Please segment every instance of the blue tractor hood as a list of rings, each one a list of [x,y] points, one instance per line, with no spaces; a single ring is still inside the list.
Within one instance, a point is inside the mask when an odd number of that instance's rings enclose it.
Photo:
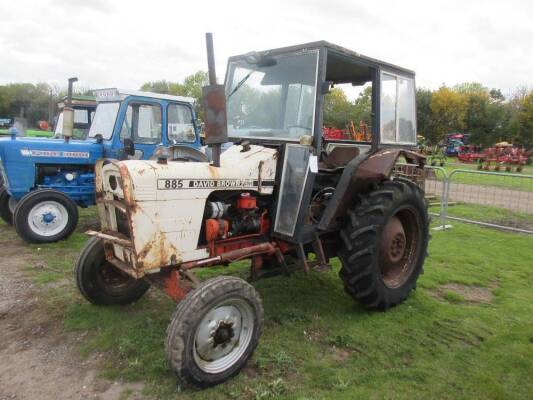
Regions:
[[[4,179],[6,187],[11,196],[17,199],[34,188],[37,180],[38,167],[46,165],[55,166],[59,168],[80,165],[92,166],[100,158],[104,157],[104,146],[100,143],[96,143],[96,139],[78,140],[71,140],[67,142],[63,139],[57,139],[18,137],[0,138],[0,171]]]
[[[93,164],[99,159],[103,157],[103,148],[102,144],[97,144],[95,139],[79,140],[71,140],[67,142],[63,139],[16,137],[18,138],[0,138],[0,158],[5,165],[13,161],[25,162],[44,163]]]

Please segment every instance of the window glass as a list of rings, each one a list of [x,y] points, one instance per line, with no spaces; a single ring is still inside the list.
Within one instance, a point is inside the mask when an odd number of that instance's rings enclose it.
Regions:
[[[92,122],[89,133],[89,137],[94,137],[98,134],[101,134],[104,139],[110,139],[112,135],[116,119],[120,105],[120,103],[116,102],[109,102],[107,103],[102,103],[98,104],[97,109]]]
[[[396,142],[396,107],[397,109],[396,100],[397,99],[396,92],[397,88],[396,83],[396,77],[386,74],[382,74],[381,87],[381,142]]]
[[[88,111],[84,109],[74,109],[74,123],[77,124],[87,124],[89,123],[88,116]]]
[[[414,89],[414,81],[411,79],[399,77],[398,82],[398,141],[405,143],[416,143],[415,123],[414,118],[415,118]]]
[[[304,53],[269,56],[255,64],[251,64],[245,59],[229,63],[228,80],[226,87],[228,133],[230,137],[255,137],[272,138],[286,140],[298,140],[301,135],[312,135],[313,127],[313,117],[315,109],[316,79],[318,52],[314,51]]]
[[[121,129],[120,136],[121,139],[128,138],[132,138],[135,143],[159,143],[161,140],[161,109],[159,105],[155,104],[138,104],[134,103],[128,105],[126,115]]]
[[[169,140],[179,142],[195,142],[196,138],[194,125],[193,122],[193,116],[191,108],[178,104],[170,104],[168,107],[168,136]]]

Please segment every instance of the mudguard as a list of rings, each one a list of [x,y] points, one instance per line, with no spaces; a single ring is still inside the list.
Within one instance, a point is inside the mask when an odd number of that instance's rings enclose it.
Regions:
[[[365,188],[390,178],[394,167],[399,157],[403,155],[409,164],[415,164],[422,168],[425,166],[425,157],[412,151],[401,149],[381,149],[369,155],[363,154],[356,157],[347,164],[342,174],[335,191],[324,212],[318,226],[318,230],[328,230],[333,224],[337,218],[342,217],[353,202],[355,195]]]

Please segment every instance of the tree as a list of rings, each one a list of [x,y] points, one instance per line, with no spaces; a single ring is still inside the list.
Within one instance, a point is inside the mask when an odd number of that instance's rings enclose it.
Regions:
[[[419,134],[424,136],[430,143],[434,143],[438,142],[436,137],[435,132],[432,127],[431,101],[432,97],[432,91],[428,89],[422,88],[418,88],[416,92],[417,121],[417,130]]]
[[[162,80],[144,83],[141,87],[141,90],[164,94],[169,94],[173,95],[191,97],[195,99],[196,105],[196,112],[200,119],[203,115],[203,111],[201,107],[202,89],[203,86],[207,85],[208,81],[207,73],[204,71],[198,71],[195,73],[185,77],[183,83],[166,81],[167,80]]]
[[[465,127],[465,117],[467,105],[467,97],[464,95],[445,86],[443,86],[432,94],[430,105],[435,135],[435,139],[438,141],[444,140],[446,134],[455,131],[462,131]]]

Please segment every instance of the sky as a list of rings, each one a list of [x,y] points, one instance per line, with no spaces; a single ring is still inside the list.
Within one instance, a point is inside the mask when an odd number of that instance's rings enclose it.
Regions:
[[[451,86],[463,82],[479,81],[490,88],[499,88],[506,94],[520,86],[533,86],[533,1],[506,0],[502,1],[454,1],[428,0],[424,1],[294,0],[179,1],[147,0],[1,0],[0,5],[0,84],[15,82],[45,82],[63,87],[70,76],[78,76],[80,87],[91,88],[114,87],[137,89],[145,82],[164,79],[176,82],[199,70],[206,70],[205,32],[213,32],[218,76],[222,82],[227,58],[233,55],[320,40],[326,40],[366,55],[417,71],[417,86],[434,89],[444,84]]]

